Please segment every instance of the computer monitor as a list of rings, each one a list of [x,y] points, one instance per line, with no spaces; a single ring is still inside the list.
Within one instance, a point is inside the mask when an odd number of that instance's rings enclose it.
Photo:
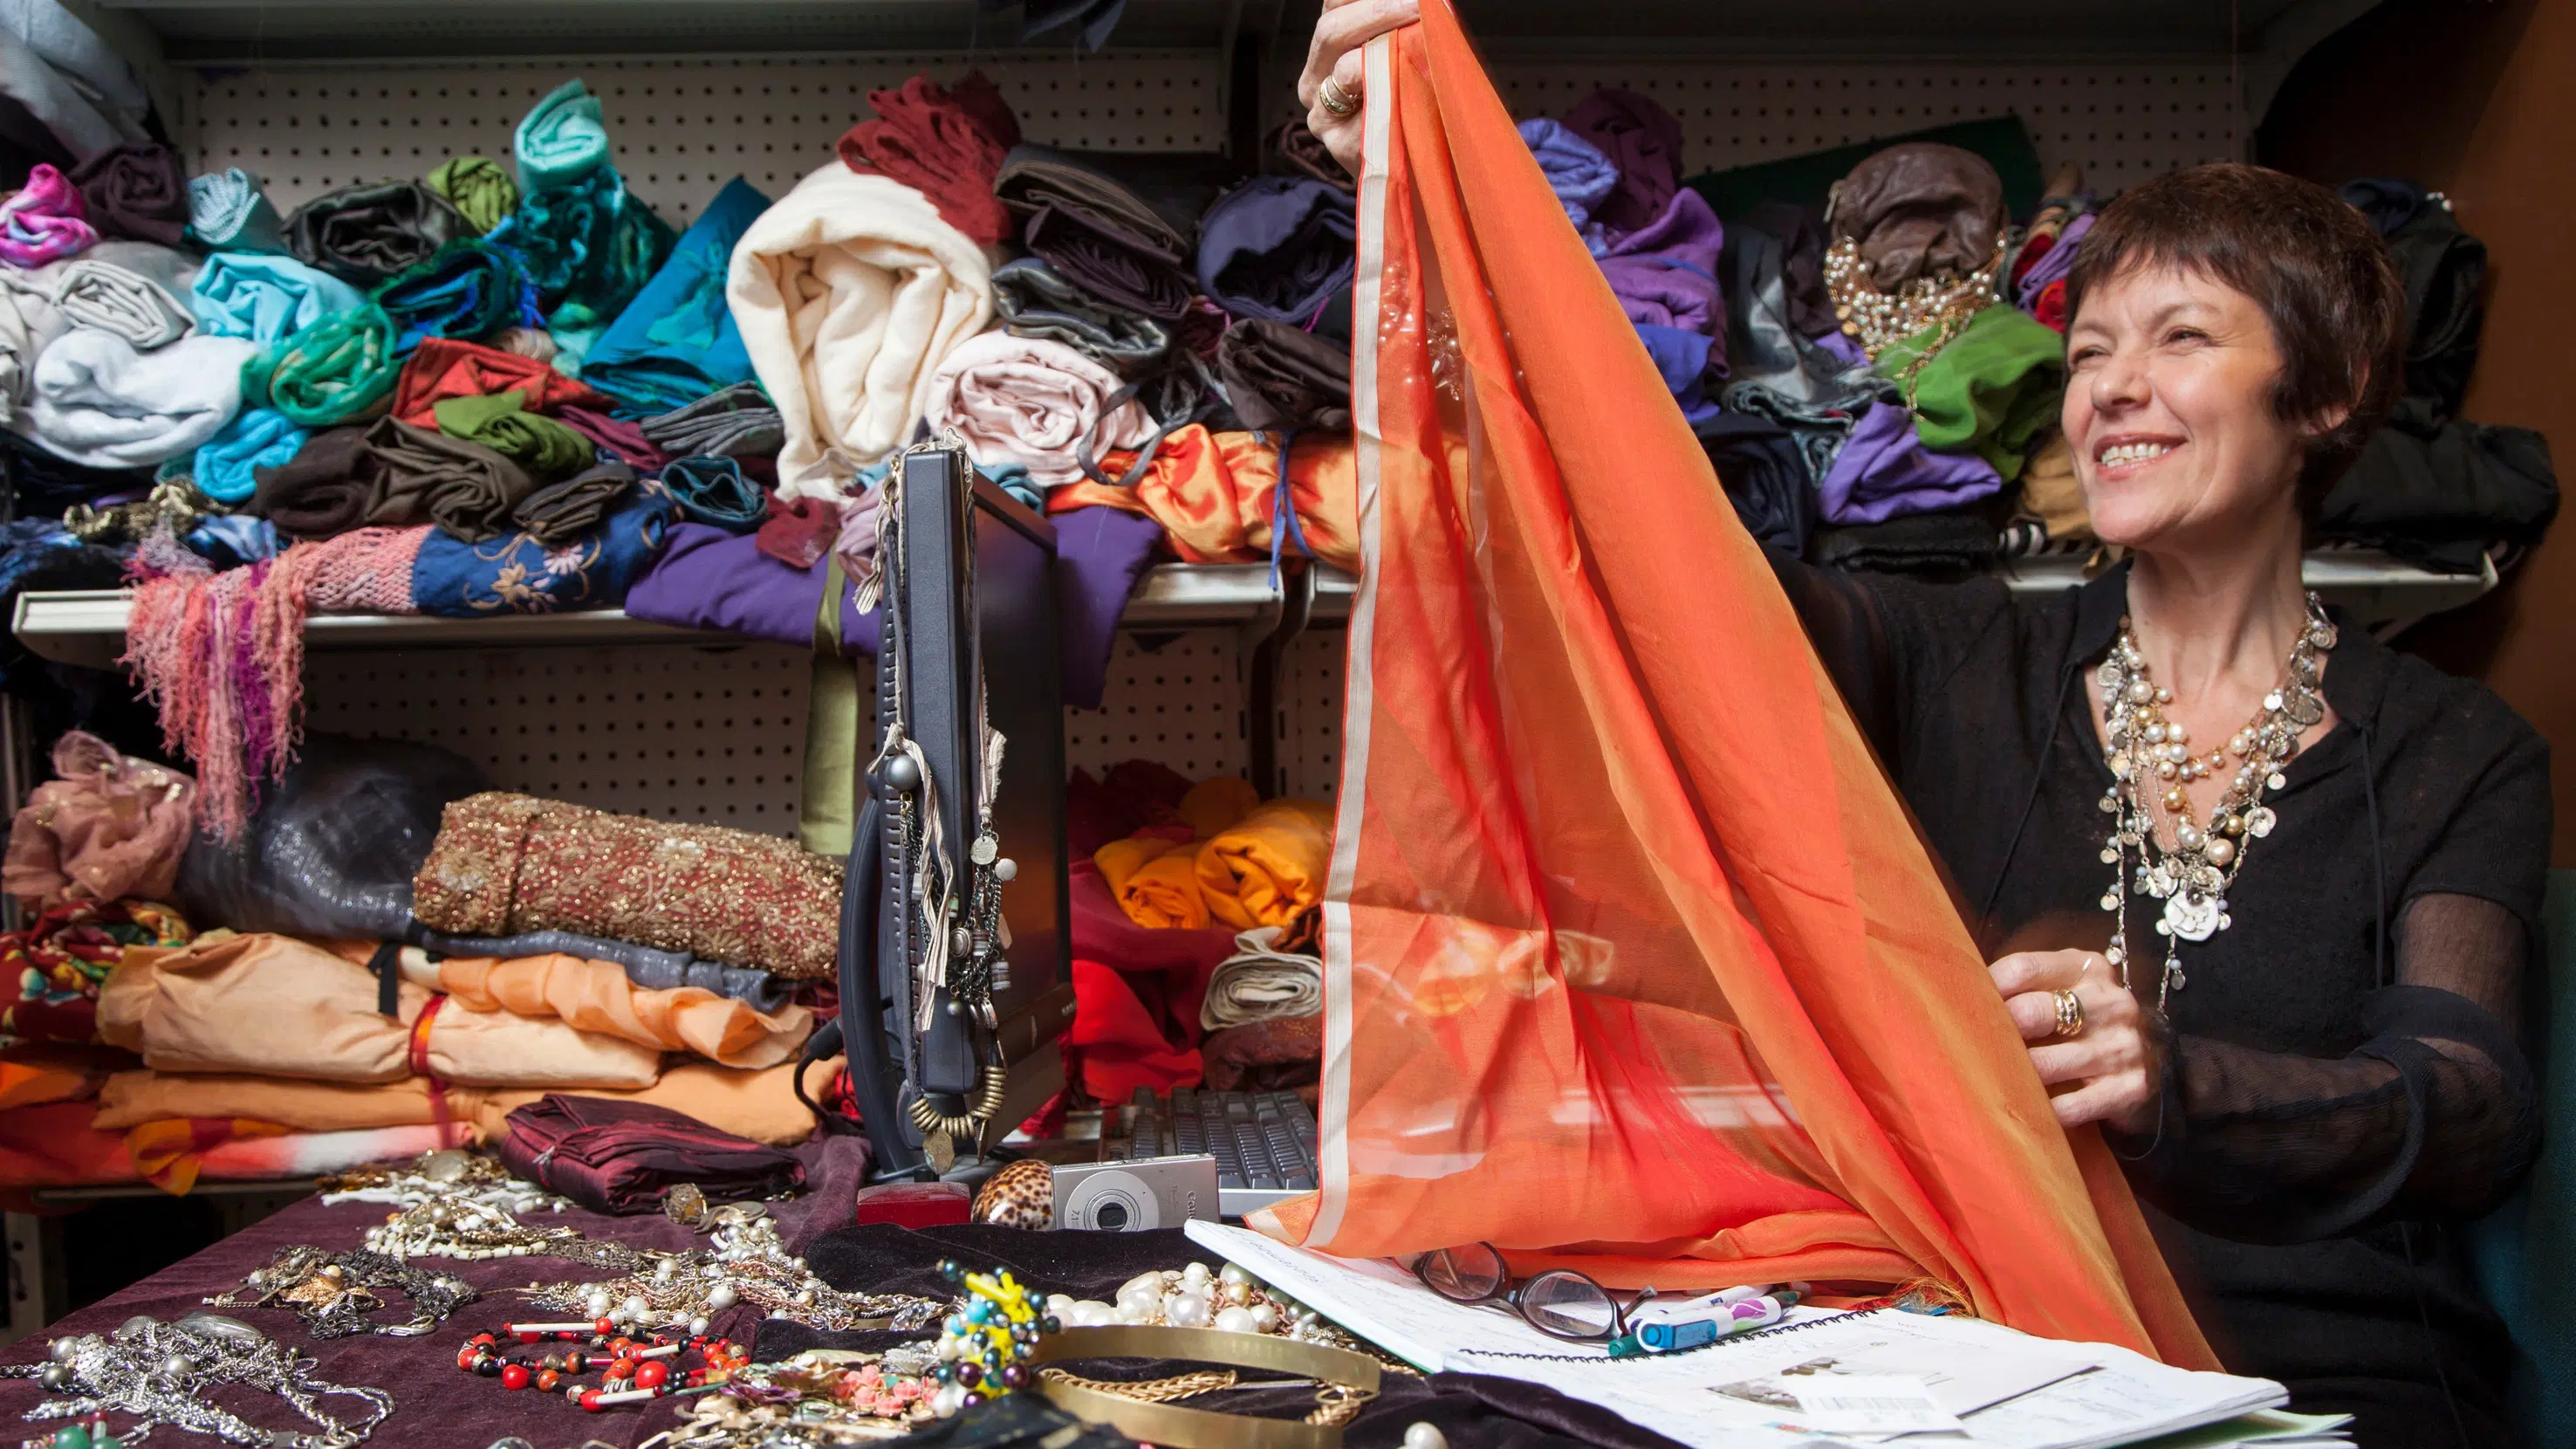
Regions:
[[[1008,979],[994,983],[990,1026],[934,986],[924,1004],[916,971],[925,950],[922,912],[912,908],[922,863],[902,854],[930,842],[928,830],[903,831],[899,796],[877,779],[861,829],[873,823],[876,860],[863,861],[868,841],[854,847],[850,910],[845,910],[842,1028],[852,1082],[881,1180],[965,1171],[1064,1084],[1058,1041],[1071,1020],[1069,900],[1066,881],[1065,766],[1054,528],[983,478],[954,450],[920,450],[900,457],[899,515],[884,563],[886,637],[879,655],[876,729],[861,747],[860,771],[882,774],[886,735],[899,721],[935,785],[936,841],[950,881],[968,882],[985,750],[976,704],[980,670],[984,716],[1004,743],[991,819],[1001,853],[1017,870],[999,889]]]

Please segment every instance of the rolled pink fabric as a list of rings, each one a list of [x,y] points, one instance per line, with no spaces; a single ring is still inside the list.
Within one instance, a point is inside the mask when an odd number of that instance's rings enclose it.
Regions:
[[[925,414],[934,431],[955,427],[976,463],[991,465],[1015,463],[1026,466],[1035,487],[1050,488],[1079,481],[1083,476],[1076,449],[1086,449],[1095,462],[1109,451],[1142,447],[1156,436],[1153,418],[1133,400],[1109,406],[1123,384],[1118,376],[1064,343],[995,331],[972,336],[952,350],[934,372]]]
[[[53,166],[40,163],[32,168],[26,185],[0,202],[0,261],[19,268],[33,268],[79,253],[99,242],[99,234],[86,219],[86,208],[81,192]]]

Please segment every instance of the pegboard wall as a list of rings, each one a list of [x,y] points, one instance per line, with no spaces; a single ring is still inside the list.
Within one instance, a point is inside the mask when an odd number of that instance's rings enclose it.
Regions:
[[[1215,51],[1145,51],[1100,56],[900,54],[764,59],[617,59],[487,63],[282,63],[193,74],[183,130],[198,169],[237,166],[261,174],[282,210],[343,185],[424,173],[453,154],[510,159],[515,124],[541,95],[575,75],[601,96],[620,167],[633,191],[679,225],[735,174],[776,196],[831,157],[834,140],[869,111],[865,94],[922,71],[949,80],[975,64],[992,76],[1033,140],[1076,148],[1211,151],[1226,135],[1224,67]],[[790,833],[797,817],[807,668],[803,652],[778,646],[315,653],[307,663],[311,728],[439,742],[481,762],[501,785],[620,811]],[[2247,143],[2235,79],[2224,64],[1728,63],[1587,60],[1497,62],[1495,76],[1516,115],[1559,115],[1594,88],[1623,85],[1653,96],[1681,121],[1689,171],[1764,161],[1959,120],[2014,113],[2029,125],[2047,170],[2072,162],[2104,193],[2186,164],[2241,156]],[[1231,629],[1119,638],[1103,710],[1067,713],[1068,762],[1094,771],[1141,755],[1195,778],[1246,769],[1244,643]],[[1292,645],[1280,697],[1278,755],[1292,793],[1328,797],[1336,785],[1345,635],[1324,626]]]

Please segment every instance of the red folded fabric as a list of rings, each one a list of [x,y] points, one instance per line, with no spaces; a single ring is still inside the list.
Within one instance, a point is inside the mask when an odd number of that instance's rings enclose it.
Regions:
[[[1112,1105],[1130,1101],[1139,1086],[1163,1092],[1200,1083],[1203,1074],[1199,1051],[1176,1047],[1164,1037],[1128,976],[1102,963],[1077,958],[1072,965],[1077,1014],[1063,1043],[1070,1071],[1095,1101]]]
[[[1104,844],[1131,836],[1147,825],[1175,818],[1178,804],[1188,792],[1192,782],[1161,764],[1133,759],[1111,767],[1097,781],[1081,768],[1074,769],[1068,790],[1068,848],[1073,859],[1086,860]]]
[[[839,534],[841,519],[839,507],[833,500],[808,496],[785,501],[772,494],[768,500],[768,516],[758,528],[754,544],[758,551],[798,569],[809,569],[820,560]]]
[[[921,191],[951,226],[981,244],[992,245],[1011,232],[1010,217],[993,195],[993,184],[1007,151],[1020,140],[1017,121],[992,84],[980,71],[970,71],[951,92],[922,76],[913,77],[897,90],[872,91],[869,99],[879,118],[855,124],[838,142],[838,153],[851,171],[880,174]]]
[[[595,444],[612,450],[624,461],[642,473],[658,472],[670,457],[649,441],[637,424],[587,406],[568,404],[554,411],[556,419],[588,438]]]
[[[433,337],[422,341],[399,375],[392,410],[393,416],[415,426],[435,428],[434,404],[445,398],[487,396],[515,390],[524,393],[526,411],[544,413],[572,404],[608,413],[612,401],[593,389],[530,357],[462,341]]]

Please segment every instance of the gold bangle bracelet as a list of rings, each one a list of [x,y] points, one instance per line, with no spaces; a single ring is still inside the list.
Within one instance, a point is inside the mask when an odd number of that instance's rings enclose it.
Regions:
[[[1229,1414],[1140,1401],[1082,1383],[1042,1374],[1037,1386],[1052,1403],[1087,1422],[1107,1425],[1137,1440],[1175,1449],[1339,1449],[1346,1409],[1376,1395],[1380,1382],[1380,1365],[1364,1355],[1267,1335],[1194,1328],[1110,1326],[1068,1329],[1042,1337],[1028,1361],[1033,1365],[1069,1360],[1122,1357],[1181,1360],[1269,1370],[1320,1382],[1317,1411],[1305,1422]]]

